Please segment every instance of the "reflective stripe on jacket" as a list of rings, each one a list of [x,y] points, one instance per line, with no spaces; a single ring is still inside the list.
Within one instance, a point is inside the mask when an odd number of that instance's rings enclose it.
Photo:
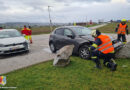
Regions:
[[[126,34],[126,29],[127,25],[125,25],[127,24],[123,25],[120,23],[118,28],[118,32],[116,33],[121,34]]]
[[[99,35],[98,37],[102,42],[102,44],[98,46],[98,48],[97,49],[103,53],[106,54],[113,52],[114,52],[114,48],[112,44],[112,42],[109,36],[105,35]]]

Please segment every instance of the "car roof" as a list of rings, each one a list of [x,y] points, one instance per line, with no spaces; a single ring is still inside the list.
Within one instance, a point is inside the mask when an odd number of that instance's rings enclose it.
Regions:
[[[18,31],[15,29],[4,29],[0,30],[0,32],[9,31]]]
[[[84,27],[82,26],[62,26],[57,28],[69,28],[80,27]]]
[[[71,29],[75,27],[84,27],[82,26],[62,26],[55,28],[54,32],[56,29],[65,28],[70,28]]]

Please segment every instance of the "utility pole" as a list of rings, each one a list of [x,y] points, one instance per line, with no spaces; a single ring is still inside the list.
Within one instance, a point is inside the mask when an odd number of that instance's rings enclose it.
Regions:
[[[87,15],[86,17],[86,27],[87,25]]]
[[[52,6],[48,6],[48,11],[49,15],[50,27],[51,33],[52,31],[52,22],[50,12],[50,7]]]

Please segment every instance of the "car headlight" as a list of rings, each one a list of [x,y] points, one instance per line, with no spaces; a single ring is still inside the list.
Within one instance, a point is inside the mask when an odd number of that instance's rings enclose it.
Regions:
[[[2,44],[0,44],[0,47],[4,47],[4,45]]]

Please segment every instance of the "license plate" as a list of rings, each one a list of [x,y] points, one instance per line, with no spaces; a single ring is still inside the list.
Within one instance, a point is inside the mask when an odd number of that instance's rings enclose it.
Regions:
[[[18,46],[17,47],[13,47],[9,49],[11,50],[15,50],[19,48]]]

